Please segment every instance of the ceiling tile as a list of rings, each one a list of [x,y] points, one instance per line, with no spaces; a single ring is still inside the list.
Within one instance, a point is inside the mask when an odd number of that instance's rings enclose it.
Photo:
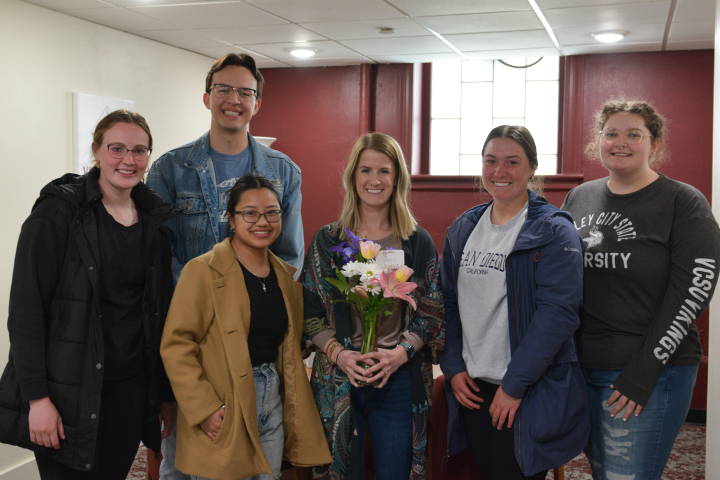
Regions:
[[[345,57],[321,59],[322,58],[315,59],[314,57],[307,59],[300,59],[288,60],[285,62],[295,67],[318,67],[341,66],[354,66],[363,63],[371,63],[369,59],[361,57]]]
[[[80,9],[91,8],[111,8],[113,5],[97,0],[23,0],[29,3],[54,10]]]
[[[401,55],[388,55],[372,56],[371,58],[378,63],[424,63],[446,61],[460,61],[464,59],[456,53],[431,53],[429,54]]]
[[[715,0],[678,0],[673,18],[673,22],[687,22],[704,21],[715,18]]]
[[[453,51],[450,47],[434,36],[412,37],[401,37],[382,39],[345,40],[341,43],[365,55],[371,56],[378,55],[386,55],[390,53],[399,55],[406,54],[441,53],[449,53]]]
[[[547,57],[558,57],[558,50],[554,48],[537,48],[517,49],[498,51],[463,52],[466,57],[471,60],[498,59],[524,58]]]
[[[252,5],[279,16],[284,19],[296,23],[318,22],[394,18],[404,17],[401,13],[381,0],[365,0],[361,1],[353,0],[248,0]]]
[[[668,38],[668,41],[676,42],[681,41],[714,41],[715,35],[715,21],[702,21],[700,22],[673,22],[671,26]]]
[[[237,53],[235,54],[247,53],[246,50],[231,46],[226,46],[224,47],[200,47],[188,49],[194,52],[209,57],[211,60],[207,67],[209,68],[213,61],[229,53]],[[258,68],[272,68],[287,67],[290,65],[276,61],[260,55],[252,55]]]
[[[706,41],[697,41],[675,42],[668,42],[665,50],[691,50],[710,49],[714,49],[714,40]]]
[[[304,42],[318,40],[328,40],[324,37],[294,24],[282,24],[284,25],[254,26],[230,28],[206,29],[198,29],[197,31],[213,38],[230,43],[237,44],[253,44],[299,42]]]
[[[430,0],[387,0],[392,4],[396,6],[413,17],[477,13],[496,12],[526,10],[531,10],[532,8],[526,0],[458,0],[446,1]]]
[[[127,7],[132,6],[164,5],[184,4],[193,3],[211,3],[227,1],[229,0],[102,0],[104,1],[119,6]]]
[[[220,47],[224,46],[231,47],[222,42],[212,39],[193,31],[187,30],[164,30],[162,31],[148,31],[136,32],[137,35],[181,48],[186,49],[190,49],[198,47]]]
[[[293,43],[279,43],[267,44],[249,45],[245,48],[250,52],[256,52],[276,60],[284,62],[295,61],[298,59],[290,54],[289,49],[293,48],[304,47],[317,50],[316,58],[363,58],[361,55],[335,42],[329,41],[319,41],[315,42]],[[243,47],[243,45],[238,46]]]
[[[535,0],[541,10],[559,8],[567,8],[578,7],[580,2],[584,6],[609,5],[616,5],[622,3],[618,0],[580,0],[582,1],[574,0]],[[658,0],[633,0],[623,3],[626,5],[630,3],[643,3],[654,2]]]
[[[630,33],[620,42],[631,43],[647,43],[662,42],[665,28],[665,24],[646,24],[642,25],[628,25],[624,28]],[[592,45],[600,43],[591,36],[601,30],[586,26],[584,27],[555,29],[553,30],[559,42],[563,47],[566,45]]]
[[[362,39],[407,36],[414,36],[433,35],[418,24],[407,18],[394,18],[388,19],[336,22],[303,23],[302,26],[317,33],[336,40]],[[395,33],[386,35],[379,33],[380,28],[393,28]]]
[[[456,15],[450,15],[415,18],[418,22],[441,34],[451,34],[523,30],[544,29],[544,27],[534,11],[518,11],[516,12],[505,12],[478,14]]]
[[[585,45],[579,45],[563,47],[563,52],[567,55],[596,54],[626,53],[629,52],[644,52],[661,51],[662,47],[662,42],[656,43],[621,44],[607,44]]]
[[[69,10],[62,10],[61,12],[69,15],[120,30],[128,32],[135,32],[148,30],[164,30],[176,28],[174,26],[136,13],[123,8],[105,8]]]
[[[130,8],[134,11],[180,27],[196,29],[203,28],[216,28],[246,26],[287,24],[284,20],[241,2],[224,3],[162,6],[136,7]]]
[[[666,23],[671,1],[638,3],[570,8],[551,9],[545,10],[543,12],[552,29],[588,26],[601,30],[626,30],[625,25]]]
[[[516,31],[512,32],[499,32],[468,34],[446,35],[443,37],[461,51],[477,51],[500,50],[533,48],[548,47],[555,47],[546,30],[541,30]]]

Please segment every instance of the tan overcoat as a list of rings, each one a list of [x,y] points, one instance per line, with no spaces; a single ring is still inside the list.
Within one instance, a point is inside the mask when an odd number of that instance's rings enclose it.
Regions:
[[[242,271],[228,239],[217,245],[209,252],[188,262],[181,273],[168,314],[161,344],[161,355],[178,402],[176,468],[185,473],[215,480],[235,480],[262,473],[271,474],[272,470],[263,452],[259,434],[252,367],[247,344],[250,322],[250,305]],[[303,304],[302,285],[293,281],[294,268],[269,252],[271,266],[275,271],[288,313],[288,331],[278,351],[277,368],[280,376],[285,438],[284,458],[297,466],[311,466],[331,463],[331,458],[301,356],[300,346],[303,323]],[[225,418],[214,442],[198,425],[225,404]]]

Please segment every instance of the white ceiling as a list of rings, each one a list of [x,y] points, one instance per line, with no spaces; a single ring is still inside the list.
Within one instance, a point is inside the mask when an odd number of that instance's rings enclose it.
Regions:
[[[332,66],[365,63],[394,63],[501,58],[714,48],[715,0],[630,0],[536,0],[540,14],[535,12],[529,0],[24,0],[31,3],[96,23],[215,58],[229,52],[251,53],[260,67]],[[622,30],[630,33],[617,44],[600,44],[591,35],[606,30]],[[315,57],[303,60],[290,56],[289,48],[303,46],[317,50]],[[380,28],[393,28],[394,34],[379,34]],[[548,28],[543,25],[541,15],[547,20]]]

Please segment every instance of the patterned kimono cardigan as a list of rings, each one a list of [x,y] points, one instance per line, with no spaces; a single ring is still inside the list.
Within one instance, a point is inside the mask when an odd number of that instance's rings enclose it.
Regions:
[[[416,333],[426,343],[410,362],[413,394],[413,456],[410,480],[423,480],[427,477],[429,416],[432,398],[432,363],[437,364],[444,347],[444,313],[437,250],[429,234],[419,226],[409,239],[401,241],[406,264],[415,271],[410,280],[419,286],[409,294],[417,303],[417,310],[404,301],[402,320],[403,329]],[[340,297],[340,292],[323,279],[335,276],[335,268],[343,265],[341,256],[329,250],[342,242],[338,222],[325,226],[316,233],[308,249],[300,279],[305,289],[305,306],[304,341],[310,345],[307,354],[315,347],[308,341],[315,335],[327,329],[335,329],[337,340],[346,348],[351,348],[351,328],[350,305],[332,301]],[[344,480],[348,475],[352,448],[357,448],[357,436],[351,435],[356,425],[351,404],[351,385],[346,374],[331,364],[323,353],[318,351],[313,364],[311,384],[333,460],[333,464],[313,468],[313,478]]]

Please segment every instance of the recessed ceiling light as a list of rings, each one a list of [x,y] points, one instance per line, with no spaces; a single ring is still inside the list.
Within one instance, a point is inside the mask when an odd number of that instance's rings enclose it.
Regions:
[[[597,33],[592,35],[595,39],[603,43],[612,43],[617,42],[623,39],[628,33],[627,31],[608,31],[604,32]]]
[[[318,51],[314,49],[304,48],[295,48],[289,50],[291,54],[292,55],[299,58],[308,58],[314,56],[317,52]]]

